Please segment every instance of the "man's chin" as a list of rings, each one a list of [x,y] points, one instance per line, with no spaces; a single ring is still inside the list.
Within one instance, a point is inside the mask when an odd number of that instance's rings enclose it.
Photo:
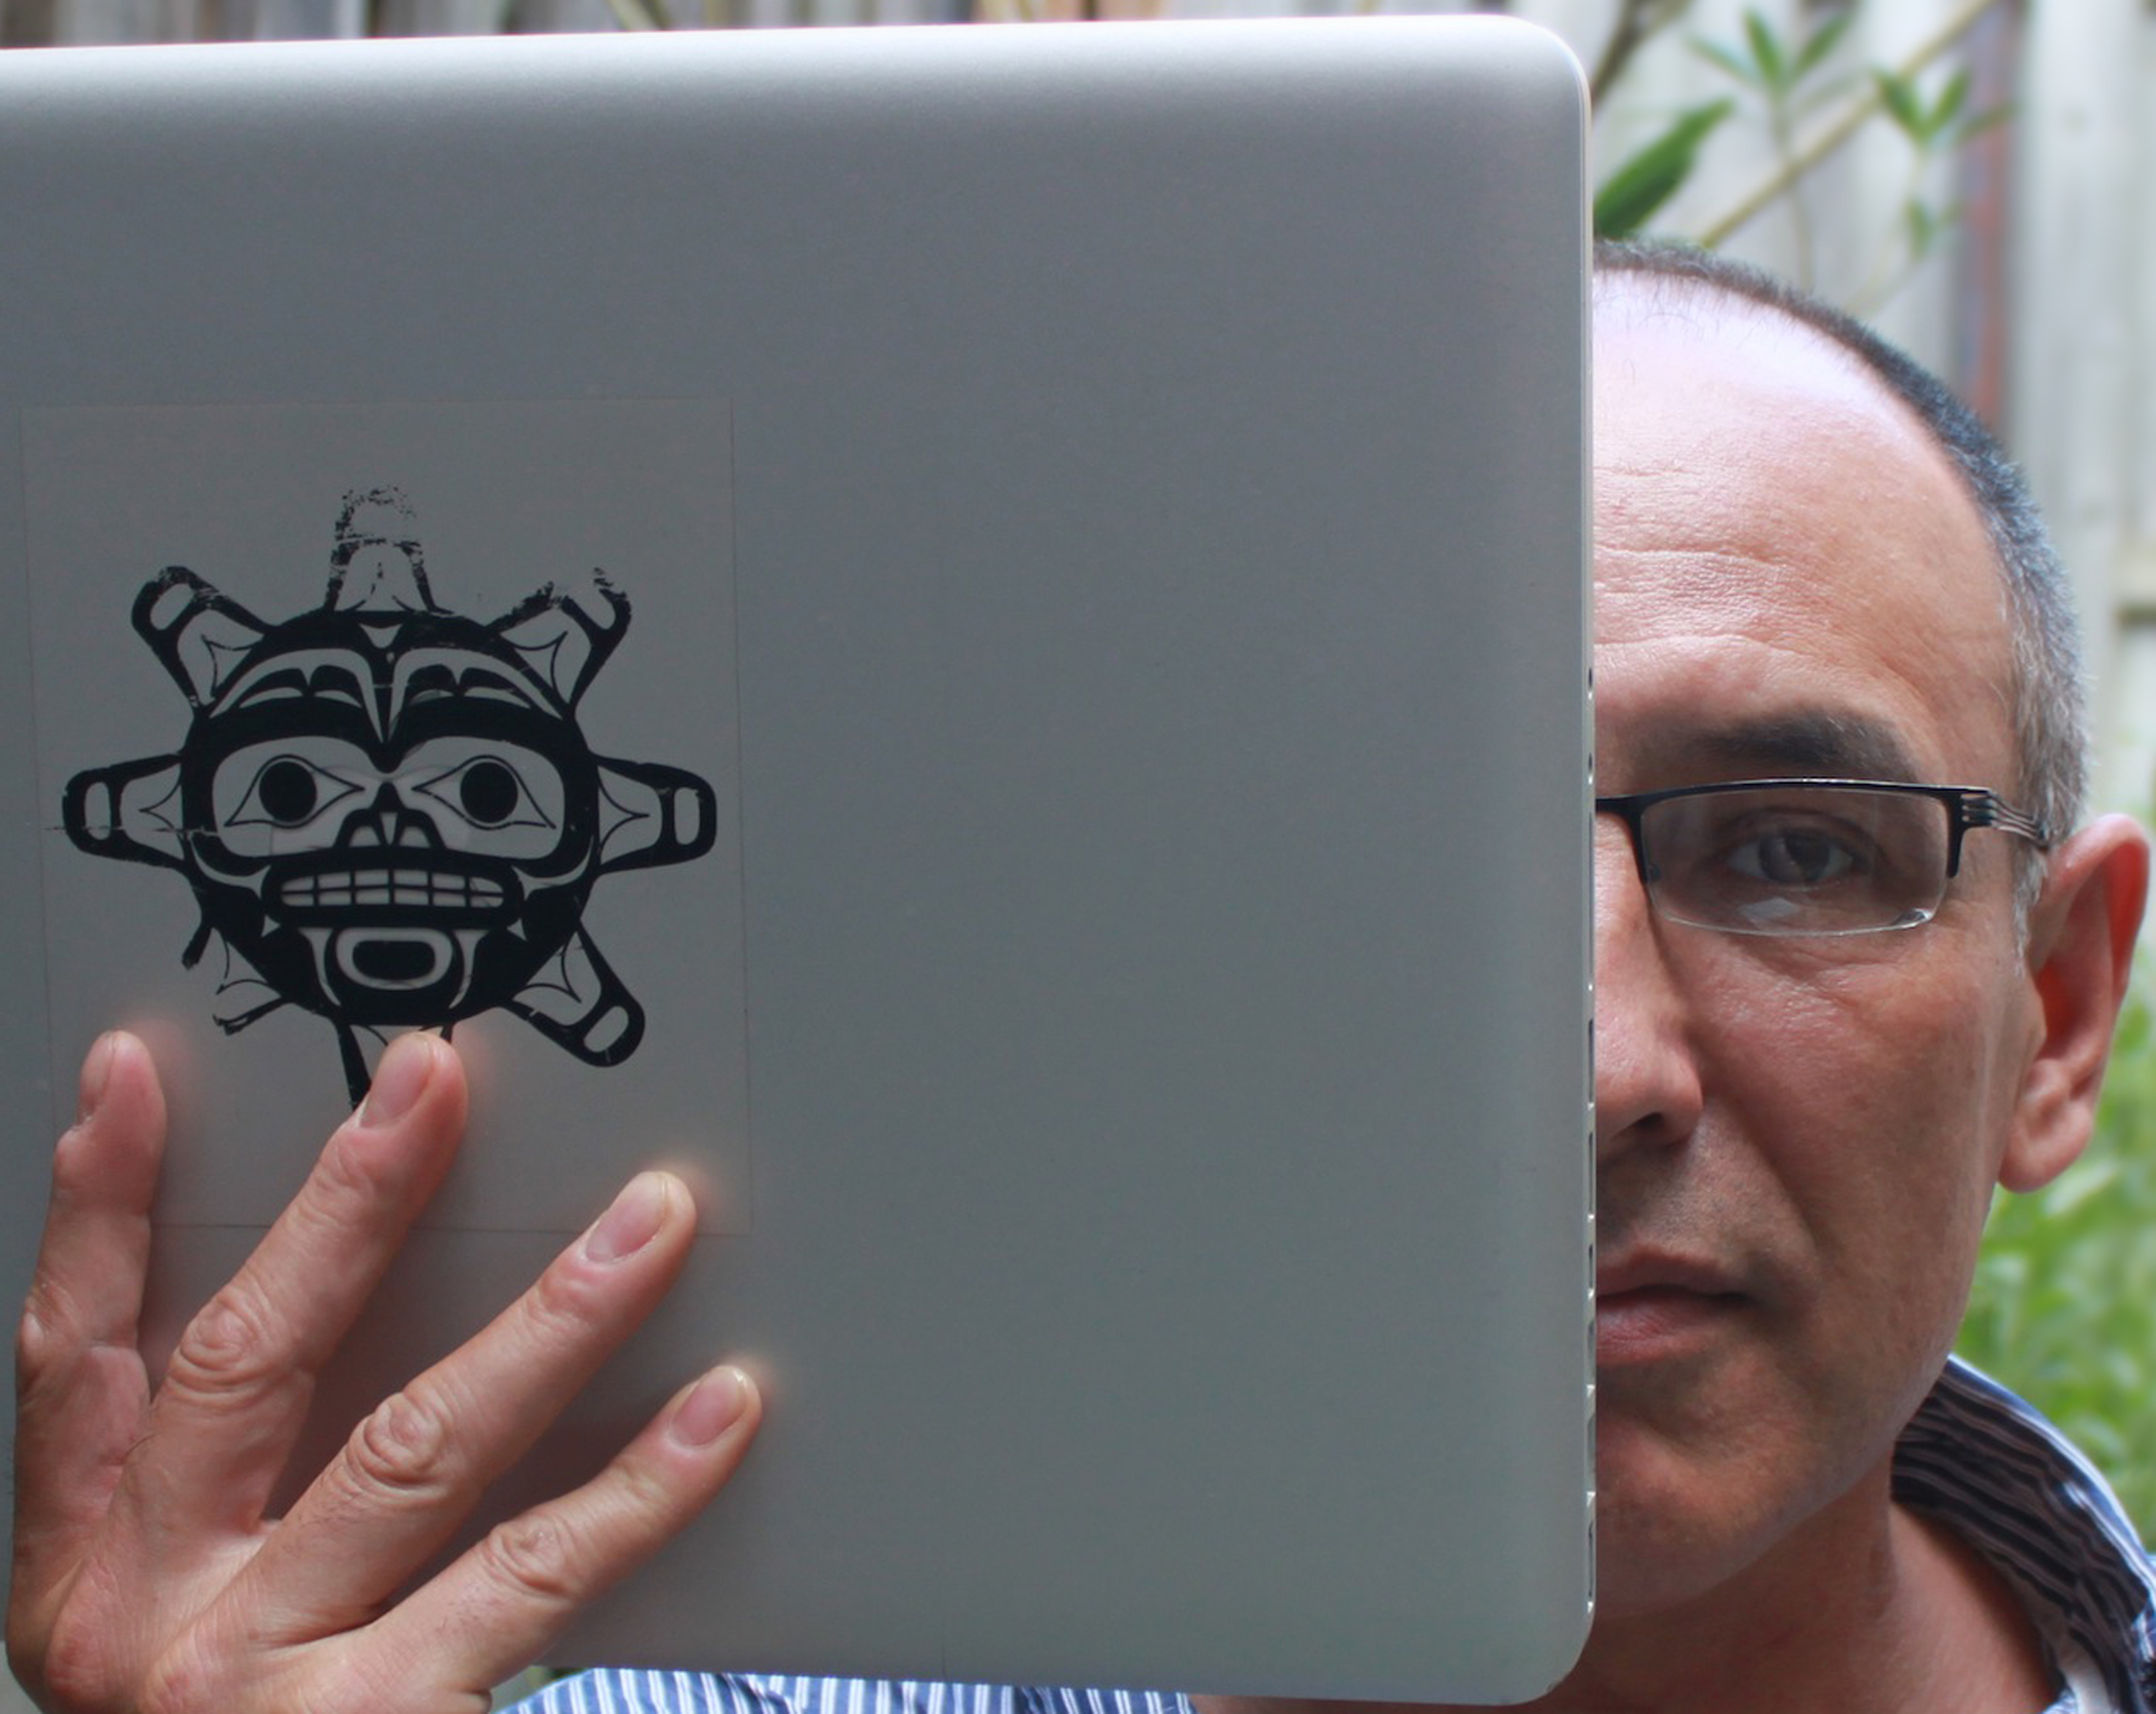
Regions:
[[[1597,1624],[1665,1614],[1693,1604],[1726,1585],[1759,1555],[1775,1535],[1774,1496],[1757,1491],[1753,1460],[1698,1454],[1617,1412],[1605,1412],[1599,1427]]]
[[[1892,1438],[1849,1441],[1847,1459],[1834,1459],[1836,1445],[1789,1433],[1788,1411],[1768,1409],[1757,1389],[1731,1388],[1753,1408],[1703,1416],[1682,1409],[1645,1414],[1622,1406],[1601,1411],[1598,1428],[1598,1624],[1670,1617],[1732,1599],[1801,1600],[1810,1565],[1830,1547],[1858,1563],[1876,1542],[1888,1510]]]

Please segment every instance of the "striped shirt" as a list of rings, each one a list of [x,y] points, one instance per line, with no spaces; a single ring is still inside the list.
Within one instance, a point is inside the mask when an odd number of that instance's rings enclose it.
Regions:
[[[2017,1397],[1957,1361],[1951,1363],[1899,1441],[1894,1468],[1894,1495],[1902,1503],[1941,1522],[1981,1554],[2018,1593],[2050,1652],[2060,1691],[2046,1714],[2156,1714],[2156,1578],[2148,1553],[2102,1477],[2056,1429]],[[1170,1692],[1101,1691],[607,1669],[557,1682],[516,1706],[516,1714],[1194,1714],[1187,1697]]]

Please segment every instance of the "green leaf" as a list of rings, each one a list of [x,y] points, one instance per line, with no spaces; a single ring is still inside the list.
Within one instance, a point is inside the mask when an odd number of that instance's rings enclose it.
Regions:
[[[1971,86],[1970,76],[1967,68],[1957,70],[1942,91],[1938,100],[1933,106],[1929,123],[1929,135],[1935,137],[1953,122],[1965,105]]]
[[[1929,205],[1919,198],[1912,198],[1904,205],[1903,218],[1904,230],[1912,265],[1923,260],[1929,253],[1938,234],[1939,222]]]
[[[1759,88],[1758,75],[1751,64],[1727,45],[1705,38],[1690,37],[1686,43],[1694,52],[1748,87]]]
[[[1785,91],[1789,85],[1788,63],[1781,44],[1763,15],[1755,9],[1747,8],[1744,16],[1744,28],[1753,60],[1758,69],[1763,86],[1775,92]]]
[[[1666,130],[1620,164],[1599,187],[1594,203],[1594,229],[1597,238],[1616,239],[1638,233],[1650,216],[1678,190],[1694,169],[1702,143],[1734,110],[1734,102],[1725,99],[1684,110]]]
[[[1875,69],[1873,77],[1887,116],[1913,141],[1922,143],[1928,115],[1912,80],[1883,69]]]
[[[1798,54],[1791,82],[1800,81],[1816,69],[1832,52],[1853,23],[1856,13],[1853,6],[1834,15],[1808,37]]]

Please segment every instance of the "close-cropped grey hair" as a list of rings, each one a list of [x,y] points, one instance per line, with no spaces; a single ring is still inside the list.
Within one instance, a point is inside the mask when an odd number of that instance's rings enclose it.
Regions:
[[[1990,536],[2000,570],[2012,647],[2010,696],[2018,774],[2009,794],[2057,839],[2074,829],[2083,809],[2088,739],[2079,635],[2065,573],[2024,478],[1977,414],[1926,368],[1856,319],[1756,267],[1712,253],[1679,245],[1604,244],[1596,249],[1597,282],[1658,280],[1680,293],[1717,294],[1774,310],[1816,331],[1853,356],[1919,418],[1959,472]],[[2019,901],[2025,912],[2041,888],[2045,868],[2040,853],[2020,846],[2028,854],[2019,872]]]

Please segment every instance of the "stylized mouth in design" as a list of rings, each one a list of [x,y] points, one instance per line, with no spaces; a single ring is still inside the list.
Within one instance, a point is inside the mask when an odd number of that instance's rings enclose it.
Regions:
[[[292,918],[346,917],[357,911],[394,911],[401,917],[411,913],[429,917],[497,917],[512,908],[508,891],[501,880],[489,875],[429,867],[367,867],[323,870],[286,878],[277,884],[274,895],[278,913]]]

